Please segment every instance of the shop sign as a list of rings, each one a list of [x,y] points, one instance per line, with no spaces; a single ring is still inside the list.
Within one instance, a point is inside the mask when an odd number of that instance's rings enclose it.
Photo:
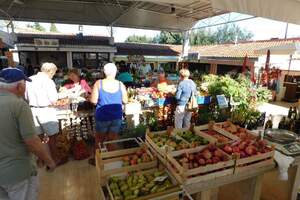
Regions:
[[[188,53],[188,58],[186,58],[190,61],[196,61],[200,60],[200,54],[197,52],[190,52],[192,53]]]
[[[59,45],[59,40],[57,39],[48,39],[34,38],[34,42],[35,46],[41,46],[54,47],[58,47]]]

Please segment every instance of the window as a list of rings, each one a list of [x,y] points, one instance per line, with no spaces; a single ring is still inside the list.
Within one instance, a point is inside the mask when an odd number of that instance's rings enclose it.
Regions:
[[[85,61],[86,67],[90,69],[97,68],[97,53],[86,53],[86,59]]]
[[[85,61],[84,57],[84,53],[73,53],[72,56],[73,67],[76,68],[81,68],[85,67],[85,62],[83,61]]]

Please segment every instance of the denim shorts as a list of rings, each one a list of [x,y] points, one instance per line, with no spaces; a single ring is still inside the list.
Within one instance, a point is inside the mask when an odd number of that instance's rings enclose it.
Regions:
[[[99,133],[119,133],[121,129],[122,121],[121,119],[117,119],[119,120],[105,121],[96,121],[96,131]]]

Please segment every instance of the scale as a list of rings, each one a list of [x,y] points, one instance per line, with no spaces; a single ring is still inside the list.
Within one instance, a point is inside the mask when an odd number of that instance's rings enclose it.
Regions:
[[[277,150],[286,155],[291,156],[299,155],[300,153],[300,138],[293,132],[287,130],[277,129],[266,129],[265,132],[264,136],[271,144],[275,146],[276,150]]]

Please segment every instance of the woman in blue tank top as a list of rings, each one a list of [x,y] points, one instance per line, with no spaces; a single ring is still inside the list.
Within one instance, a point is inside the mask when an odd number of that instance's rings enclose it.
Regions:
[[[96,148],[99,148],[99,143],[102,143],[106,140],[113,140],[117,139],[120,131],[122,120],[123,111],[122,108],[122,104],[128,101],[126,89],[124,85],[119,81],[115,79],[117,71],[115,64],[109,63],[104,66],[104,71],[106,78],[102,80],[98,80],[94,85],[93,90],[91,97],[91,102],[96,105],[95,120],[96,118],[96,135],[95,139],[96,143]]]

